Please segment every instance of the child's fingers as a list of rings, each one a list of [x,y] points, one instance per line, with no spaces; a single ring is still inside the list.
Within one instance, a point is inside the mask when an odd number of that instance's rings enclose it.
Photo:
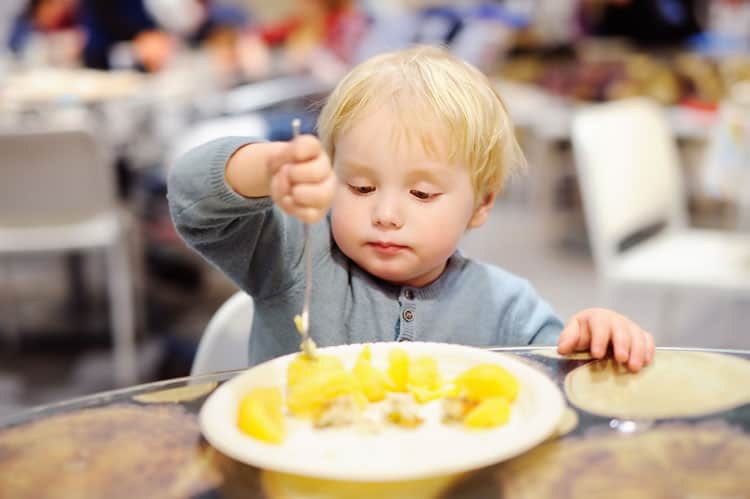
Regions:
[[[646,361],[645,363],[646,365],[650,364],[653,359],[653,356],[655,352],[655,343],[652,335],[648,332],[644,332],[645,348]]]
[[[632,340],[633,331],[625,321],[617,319],[613,319],[611,326],[612,332],[612,341],[615,360],[619,363],[623,364],[627,362],[631,354]]]
[[[325,215],[326,211],[317,208],[309,207],[303,207],[296,205],[290,213],[305,223],[313,223],[318,221]]]
[[[592,331],[589,325],[587,318],[576,317],[576,321],[578,325],[579,331],[578,343],[576,344],[575,351],[589,351],[591,343]]]
[[[316,184],[300,184],[292,186],[291,191],[292,197],[296,205],[301,207],[322,208],[327,208],[331,201],[333,192],[328,189],[326,185]]]
[[[293,164],[289,171],[289,180],[292,184],[305,183],[316,183],[324,181],[328,177],[332,175],[332,169],[326,156],[320,156],[312,161],[301,162]]]
[[[318,139],[311,135],[301,135],[290,142],[290,154],[291,154],[289,162],[300,162],[309,161],[314,159],[321,155],[322,149],[321,145]]]
[[[598,359],[603,358],[606,353],[608,344],[611,338],[610,322],[604,314],[593,313],[589,317],[587,322],[591,331],[591,345],[590,349],[592,356]]]
[[[558,353],[564,355],[573,353],[576,349],[580,335],[580,327],[576,318],[575,317],[568,321],[568,322],[560,335],[558,342]]]
[[[303,135],[289,142],[278,148],[274,154],[270,156],[267,166],[271,175],[276,174],[284,165],[310,161],[322,155],[322,149],[318,140],[314,137],[310,135]]]
[[[291,185],[288,179],[287,171],[289,167],[284,165],[271,179],[270,190],[272,199],[279,200],[291,194]]]
[[[645,340],[643,332],[635,326],[633,326],[633,331],[631,334],[631,339],[630,356],[627,363],[628,369],[632,372],[638,372],[644,364]]]
[[[277,199],[276,201],[277,205],[285,212],[290,214],[294,214],[297,208],[291,195],[286,195]]]

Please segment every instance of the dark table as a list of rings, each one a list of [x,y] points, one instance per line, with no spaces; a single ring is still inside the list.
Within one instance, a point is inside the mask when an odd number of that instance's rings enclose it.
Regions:
[[[551,348],[525,347],[492,349],[518,357],[546,372],[565,392],[569,405],[556,433],[543,444],[511,460],[466,474],[399,483],[379,484],[334,482],[263,471],[230,459],[212,448],[201,436],[197,416],[205,399],[216,387],[242,371],[234,371],[151,383],[35,408],[0,421],[0,498],[101,498],[354,497],[536,498],[540,497],[585,498],[750,498],[750,351],[690,349],[658,349],[653,365],[637,376],[623,373],[608,360],[596,361],[585,355],[562,358]]]

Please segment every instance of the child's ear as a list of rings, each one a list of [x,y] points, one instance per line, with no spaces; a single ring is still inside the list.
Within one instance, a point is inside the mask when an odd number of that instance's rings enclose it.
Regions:
[[[479,227],[485,223],[493,206],[497,196],[497,192],[490,192],[485,194],[480,204],[476,207],[467,227],[470,229]]]

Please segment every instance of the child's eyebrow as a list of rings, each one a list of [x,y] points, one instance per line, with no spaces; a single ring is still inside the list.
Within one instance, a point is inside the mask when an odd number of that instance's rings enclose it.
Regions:
[[[408,181],[414,181],[425,180],[440,184],[445,180],[444,172],[441,167],[419,167],[410,170],[407,177]]]
[[[347,160],[343,160],[340,164],[344,172],[350,175],[355,174],[372,174],[375,170],[371,167],[366,164]]]

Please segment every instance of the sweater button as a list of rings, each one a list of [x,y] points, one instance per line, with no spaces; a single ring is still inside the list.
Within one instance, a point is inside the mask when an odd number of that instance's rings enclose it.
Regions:
[[[407,322],[410,322],[414,320],[414,315],[415,317],[414,311],[411,309],[405,309],[402,313],[402,319]]]

